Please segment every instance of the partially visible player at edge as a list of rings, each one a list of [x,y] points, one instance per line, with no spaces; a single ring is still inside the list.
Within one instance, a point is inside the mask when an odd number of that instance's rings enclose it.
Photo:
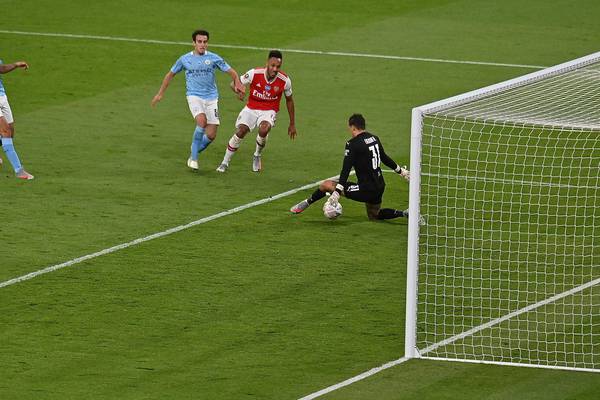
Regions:
[[[230,75],[235,92],[242,101],[246,88],[241,84],[237,72],[232,68],[218,55],[208,51],[209,32],[202,30],[195,30],[192,35],[194,50],[181,56],[165,76],[158,92],[152,100],[151,105],[155,106],[162,98],[168,86],[175,75],[185,69],[186,85],[186,94],[189,108],[196,122],[196,126],[191,146],[191,153],[186,165],[193,170],[198,170],[198,154],[204,150],[216,137],[219,122],[218,105],[218,91],[215,79],[215,71],[218,69]]]
[[[241,84],[249,85],[250,91],[247,104],[240,112],[236,122],[236,132],[229,140],[223,160],[216,170],[223,173],[228,169],[231,159],[239,147],[246,134],[258,126],[258,132],[256,140],[256,148],[253,156],[252,171],[259,172],[262,168],[261,154],[266,144],[269,132],[275,124],[277,114],[279,110],[281,97],[285,95],[287,109],[289,116],[288,136],[293,140],[297,134],[295,124],[295,108],[292,93],[291,79],[281,70],[282,60],[282,53],[277,50],[271,50],[268,55],[266,66],[251,69],[241,77]]]
[[[34,176],[25,171],[16,152],[13,145],[14,129],[14,121],[12,113],[1,78],[0,78],[0,133],[2,148],[12,166],[17,178],[27,180],[34,179]],[[12,71],[18,68],[28,69],[29,67],[25,61],[20,61],[10,64],[3,64],[0,59],[0,74],[4,74]],[[3,163],[0,158],[0,165]]]
[[[315,192],[307,199],[292,207],[290,211],[297,214],[305,210],[309,205],[331,193],[330,197],[327,201],[335,205],[341,194],[352,200],[365,203],[367,215],[370,220],[382,220],[408,216],[408,211],[385,208],[381,208],[382,199],[385,188],[385,183],[380,166],[381,162],[409,181],[409,172],[405,167],[401,167],[385,153],[382,143],[378,137],[366,131],[366,123],[364,117],[360,114],[354,114],[349,118],[348,128],[353,138],[346,142],[344,159],[338,182],[330,180],[323,181]],[[358,184],[348,181],[349,173],[353,167],[358,180]]]

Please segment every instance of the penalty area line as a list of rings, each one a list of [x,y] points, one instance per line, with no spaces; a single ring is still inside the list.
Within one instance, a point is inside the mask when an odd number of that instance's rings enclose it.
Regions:
[[[420,57],[402,56],[374,54],[356,53],[336,51],[327,51],[303,49],[280,48],[282,52],[318,55],[350,57],[356,57],[391,60],[442,63],[475,65],[513,68],[542,69],[546,68],[545,66],[521,64],[478,61],[462,60],[444,59]],[[41,32],[34,32],[11,30],[0,30],[0,33],[29,36],[61,37],[64,38],[83,39],[116,41],[171,45],[190,45],[192,42],[185,42],[135,38],[80,34]],[[210,47],[237,49],[268,51],[274,47],[265,47],[241,45],[219,44],[212,44],[211,42]]]
[[[315,182],[271,196],[230,209],[225,211],[159,232],[108,248],[61,263],[44,268],[0,283],[0,288],[6,287],[12,285],[55,271],[121,250],[146,242],[173,234],[220,218],[240,212],[244,210],[277,200],[311,188],[320,184],[324,180],[320,180]],[[339,175],[325,179],[334,180],[339,178]]]

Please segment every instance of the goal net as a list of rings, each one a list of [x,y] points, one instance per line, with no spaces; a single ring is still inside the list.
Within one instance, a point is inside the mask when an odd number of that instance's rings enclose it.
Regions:
[[[436,359],[581,370],[600,372],[600,52],[589,56],[502,83],[414,109],[412,125],[410,206],[407,299],[406,356]],[[419,225],[420,216],[426,224]]]

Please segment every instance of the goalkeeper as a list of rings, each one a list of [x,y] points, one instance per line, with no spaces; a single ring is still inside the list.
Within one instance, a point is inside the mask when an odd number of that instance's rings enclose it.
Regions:
[[[364,117],[360,114],[353,114],[348,120],[348,128],[353,138],[346,142],[344,159],[338,182],[330,180],[323,181],[311,196],[291,208],[291,212],[297,214],[302,212],[313,203],[325,197],[327,192],[332,194],[327,201],[334,205],[338,202],[340,194],[352,200],[365,203],[367,215],[370,220],[382,220],[408,216],[408,211],[385,208],[381,208],[382,199],[385,188],[385,183],[380,166],[381,162],[409,181],[409,170],[401,167],[385,153],[382,143],[378,137],[366,131],[366,123]],[[348,182],[348,178],[352,167],[355,171],[359,183]]]

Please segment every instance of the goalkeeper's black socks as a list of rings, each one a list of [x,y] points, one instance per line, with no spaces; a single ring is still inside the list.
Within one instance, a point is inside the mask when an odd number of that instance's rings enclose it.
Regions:
[[[318,188],[307,200],[307,201],[309,205],[321,199],[326,196],[326,193],[321,191]]]
[[[397,218],[402,217],[408,217],[408,213],[404,211],[400,210],[392,209],[388,208],[384,208],[379,210],[377,217],[378,220],[384,220]]]

